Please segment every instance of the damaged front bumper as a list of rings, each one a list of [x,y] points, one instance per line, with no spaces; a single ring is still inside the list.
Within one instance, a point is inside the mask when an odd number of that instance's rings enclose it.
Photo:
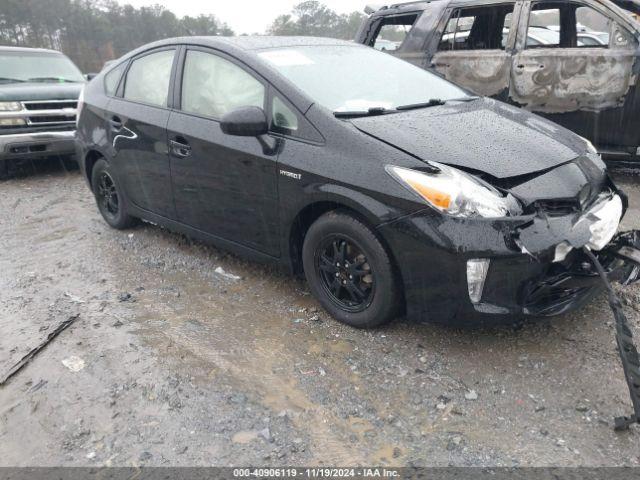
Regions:
[[[558,315],[580,308],[605,288],[596,269],[584,251],[584,246],[596,253],[610,280],[627,284],[638,280],[640,269],[634,258],[640,259],[640,244],[638,231],[615,235],[627,201],[621,193],[611,191],[604,193],[593,201],[586,211],[554,217],[538,213],[533,215],[498,219],[468,219],[446,218],[426,210],[380,226],[379,230],[392,248],[403,280],[408,318],[441,323],[476,323],[480,321],[510,321],[523,316],[537,317]],[[480,297],[475,299],[468,281],[469,263],[488,260]]]
[[[615,430],[625,430],[640,421],[640,358],[623,307],[611,285],[612,280],[627,285],[640,279],[640,231],[616,233],[627,204],[623,193],[611,190],[600,195],[582,212],[554,217],[539,212],[526,218],[480,219],[466,220],[441,217],[430,211],[423,211],[380,226],[379,231],[392,246],[404,284],[408,318],[449,323],[501,316],[510,320],[519,315],[544,316],[561,314],[582,306],[596,294],[606,289],[615,321],[616,341],[633,408],[633,415],[615,417]],[[471,276],[474,281],[483,280],[480,287],[467,284]]]
[[[591,296],[604,288],[598,280],[598,272],[583,249],[595,252],[609,279],[624,284],[632,283],[638,280],[639,269],[640,264],[634,261],[636,256],[640,258],[640,253],[637,232],[616,234],[625,208],[623,198],[616,192],[603,192],[595,199],[589,209],[577,217],[565,217],[553,218],[537,215],[532,221],[518,229],[515,241],[523,253],[537,259],[533,252],[548,252],[552,247],[554,254],[548,277],[538,283],[531,283],[527,286],[523,310],[526,315],[545,316],[560,314],[588,301]],[[544,261],[544,257],[538,259]]]
[[[557,315],[579,308],[604,289],[596,269],[583,249],[570,252],[561,262],[555,261],[544,278],[539,281],[531,281],[525,288],[523,307],[523,314],[540,317]],[[628,285],[640,279],[640,232],[633,231],[616,235],[611,242],[598,252],[595,252],[604,269],[609,281]]]

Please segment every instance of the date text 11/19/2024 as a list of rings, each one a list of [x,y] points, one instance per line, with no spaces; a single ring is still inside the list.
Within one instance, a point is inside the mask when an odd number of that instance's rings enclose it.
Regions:
[[[398,469],[388,468],[369,467],[353,468],[296,468],[289,467],[285,468],[237,468],[233,469],[233,478],[304,478],[308,479],[317,478],[400,478],[400,473]]]

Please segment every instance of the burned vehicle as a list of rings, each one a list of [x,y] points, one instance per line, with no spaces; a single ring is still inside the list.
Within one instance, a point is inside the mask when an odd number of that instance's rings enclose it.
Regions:
[[[371,327],[388,321],[403,311],[412,319],[446,322],[560,314],[581,306],[603,288],[582,247],[597,251],[610,277],[625,282],[635,279],[638,269],[617,252],[624,246],[634,252],[633,242],[614,237],[628,201],[608,176],[606,168],[590,142],[556,124],[495,100],[473,96],[439,76],[379,51],[356,44],[329,39],[249,37],[228,39],[203,37],[166,40],[140,48],[100,74],[84,90],[77,135],[80,164],[103,217],[114,228],[127,228],[138,217],[260,260],[279,263],[296,272],[304,272],[313,294],[336,319],[357,327]]]
[[[71,158],[75,153],[74,140],[78,97],[86,79],[72,61],[61,53],[52,50],[12,47],[0,47],[0,178],[7,176],[9,161],[55,156],[60,156],[71,164],[76,162]]]
[[[640,13],[640,1],[636,0],[510,0],[435,0],[397,4],[377,9],[368,7],[369,17],[363,23],[356,37],[356,42],[375,47],[381,42],[387,52],[423,68],[432,70],[479,95],[489,96],[539,114],[589,139],[607,159],[628,162],[640,161],[640,91],[638,87],[640,68],[640,25],[628,12]],[[395,49],[387,47],[392,40],[398,45]]]

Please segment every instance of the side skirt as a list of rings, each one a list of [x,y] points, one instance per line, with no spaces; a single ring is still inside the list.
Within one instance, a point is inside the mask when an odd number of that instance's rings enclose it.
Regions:
[[[137,217],[144,221],[161,226],[173,232],[183,234],[191,238],[216,247],[232,253],[252,261],[268,264],[276,265],[286,270],[286,265],[281,258],[272,256],[232,241],[227,240],[217,236],[184,224],[139,208],[128,202],[127,208],[132,216]]]

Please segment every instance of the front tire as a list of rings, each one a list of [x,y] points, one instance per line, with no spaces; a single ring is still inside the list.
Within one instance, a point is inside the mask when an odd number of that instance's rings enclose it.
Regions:
[[[110,226],[116,229],[125,229],[130,227],[135,224],[136,219],[128,214],[126,208],[126,203],[122,189],[117,182],[109,164],[106,160],[100,159],[95,164],[92,171],[92,187],[98,208],[104,219]]]
[[[339,211],[331,211],[322,216],[308,229],[303,246],[302,257],[305,274],[311,290],[314,295],[331,315],[339,321],[357,328],[369,328],[378,326],[391,321],[398,312],[400,290],[390,257],[381,243],[372,230],[361,221],[348,213]]]

